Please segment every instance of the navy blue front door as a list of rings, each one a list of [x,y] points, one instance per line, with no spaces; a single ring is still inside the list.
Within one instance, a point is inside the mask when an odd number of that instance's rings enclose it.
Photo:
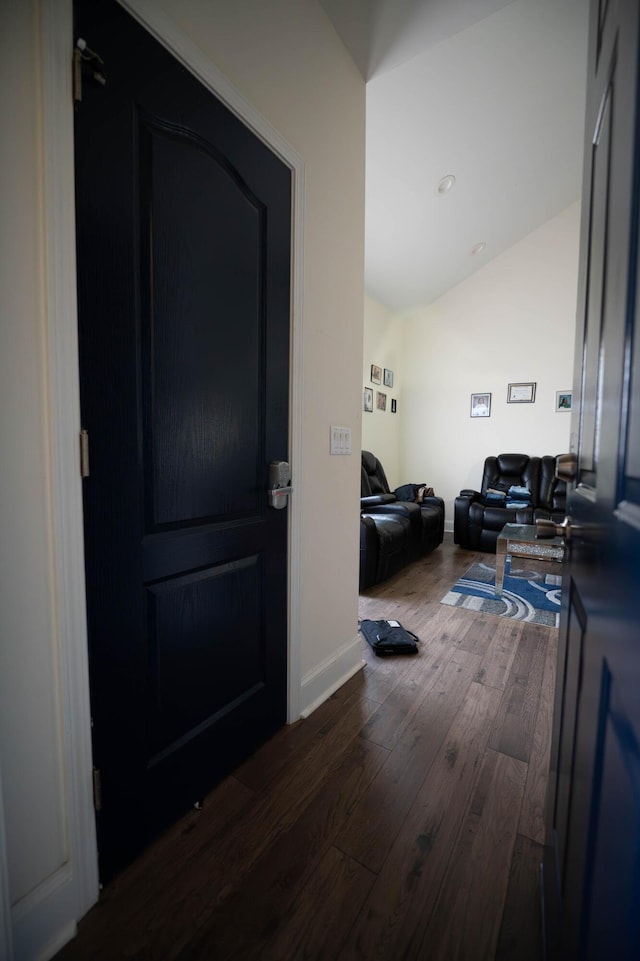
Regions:
[[[551,778],[549,854],[545,862],[546,921],[550,955],[566,961],[630,961],[640,959],[640,324],[638,320],[638,192],[640,185],[640,140],[638,132],[638,98],[639,6],[636,0],[593,0],[591,11],[578,322],[572,430],[578,456],[577,474],[567,502],[572,529],[563,586],[566,605],[562,615]]]
[[[101,776],[102,806],[97,818],[101,878],[106,879],[285,721],[287,662],[287,513],[267,505],[268,462],[287,458],[288,445],[291,170],[113,0],[76,0],[75,32],[104,63],[85,61],[82,98],[76,107],[76,192],[81,403],[83,427],[89,431],[90,475],[84,482],[85,543],[94,760]],[[106,78],[106,85],[91,76],[96,66]]]

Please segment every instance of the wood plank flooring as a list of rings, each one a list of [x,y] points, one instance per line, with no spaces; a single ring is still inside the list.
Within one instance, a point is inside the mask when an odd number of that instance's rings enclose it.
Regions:
[[[458,549],[447,534],[441,548],[360,598],[360,617],[398,619],[421,638],[419,656],[377,659],[363,641],[365,668],[308,718],[282,730],[207,797],[202,810],[190,812],[103,892],[98,904],[79,925],[79,935],[59,953],[56,961],[303,961],[533,961],[541,958],[539,879],[558,631],[440,605],[439,600],[470,563],[487,557]]]

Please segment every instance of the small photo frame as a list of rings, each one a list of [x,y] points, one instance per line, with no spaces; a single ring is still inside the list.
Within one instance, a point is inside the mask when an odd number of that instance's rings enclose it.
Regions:
[[[556,403],[555,408],[556,412],[570,412],[572,408],[572,390],[568,390],[564,391],[556,391]]]
[[[491,410],[491,393],[484,392],[486,393],[477,393],[471,394],[471,398],[470,417],[489,417]]]
[[[507,403],[535,403],[536,382],[529,383],[508,383]]]
[[[363,394],[363,408],[365,412],[373,412],[373,389],[365,387]]]
[[[377,384],[382,384],[382,368],[376,365],[372,364],[371,367],[371,373],[370,378],[372,383]]]
[[[387,394],[377,391],[376,394],[376,408],[382,411],[386,411]]]
[[[392,399],[391,402],[391,413],[396,413],[397,411],[397,403],[396,399]]]
[[[384,368],[384,385],[387,387],[393,387],[394,381],[394,375],[392,370]]]

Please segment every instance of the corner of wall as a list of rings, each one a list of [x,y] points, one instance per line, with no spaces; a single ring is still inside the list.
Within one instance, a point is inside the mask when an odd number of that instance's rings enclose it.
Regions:
[[[363,411],[362,428],[362,448],[373,452],[383,464],[391,488],[403,483],[400,475],[401,463],[401,433],[404,408],[403,385],[403,323],[387,309],[367,295],[365,302],[363,349],[363,389],[372,390],[372,409]],[[380,369],[382,384],[372,381],[372,364]],[[393,386],[385,385],[384,377],[387,370],[392,374]],[[380,395],[384,396],[384,410],[378,405]]]
[[[309,672],[302,678],[301,691],[301,717],[307,717],[355,674],[365,666],[362,657],[362,637],[358,634]]]

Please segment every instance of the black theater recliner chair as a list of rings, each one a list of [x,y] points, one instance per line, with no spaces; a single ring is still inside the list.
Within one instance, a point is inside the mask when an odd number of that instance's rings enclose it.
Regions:
[[[495,553],[498,535],[506,523],[532,525],[539,518],[551,519],[558,524],[564,519],[566,503],[566,484],[555,477],[555,456],[547,455],[540,457],[511,453],[488,457],[485,461],[482,482],[480,491],[464,489],[455,500],[454,513],[454,542],[463,548]],[[507,492],[512,485],[525,488],[530,492],[531,502],[529,506],[521,508],[502,507],[490,502],[487,491],[494,490]]]
[[[364,589],[393,575],[409,562],[435,549],[443,541],[444,525],[444,501],[438,497],[425,497],[422,503],[400,499],[398,494],[406,494],[410,484],[391,493],[382,464],[371,452],[362,451],[361,496],[360,589]]]

